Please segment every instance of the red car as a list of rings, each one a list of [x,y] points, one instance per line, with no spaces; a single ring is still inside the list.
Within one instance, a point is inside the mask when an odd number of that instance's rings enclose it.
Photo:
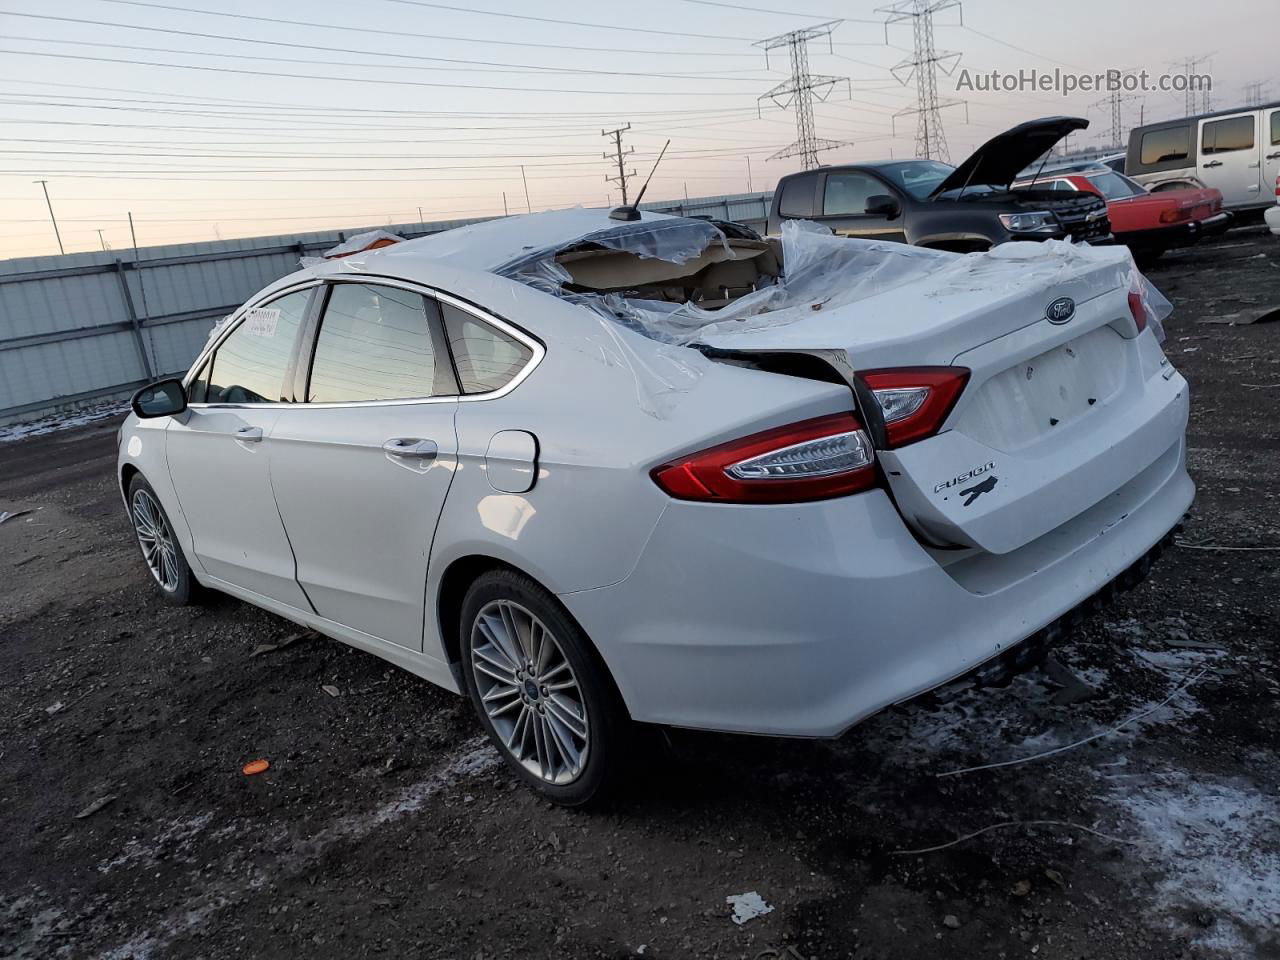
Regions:
[[[1156,259],[1168,249],[1195,244],[1202,236],[1220,234],[1231,224],[1232,214],[1222,211],[1222,194],[1218,189],[1208,187],[1150,192],[1133,180],[1105,166],[1080,169],[1052,171],[1016,182],[1015,189],[1033,184],[1038,189],[1093,192],[1107,200],[1109,218],[1116,242],[1129,246],[1135,258],[1148,262]]]

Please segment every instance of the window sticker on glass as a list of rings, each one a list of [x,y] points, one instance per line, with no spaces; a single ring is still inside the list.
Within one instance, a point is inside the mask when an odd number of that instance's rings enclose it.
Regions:
[[[280,309],[270,308],[251,308],[246,314],[244,325],[248,334],[254,336],[270,338],[275,336],[281,313]]]

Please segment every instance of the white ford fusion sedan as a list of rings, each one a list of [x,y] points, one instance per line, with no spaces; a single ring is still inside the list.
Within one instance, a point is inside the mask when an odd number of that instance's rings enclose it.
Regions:
[[[788,736],[833,737],[874,712],[971,672],[994,672],[1030,659],[1082,610],[1139,580],[1194,498],[1183,447],[1189,391],[1160,348],[1163,301],[1122,250],[1020,242],[970,256],[834,237],[803,221],[786,224],[781,240],[702,220],[578,209],[489,222],[309,265],[268,287],[217,328],[186,376],[140,390],[120,434],[119,481],[145,561],[165,598],[188,603],[204,587],[226,592],[467,695],[510,767],[552,801],[583,804],[616,780],[633,722]]]

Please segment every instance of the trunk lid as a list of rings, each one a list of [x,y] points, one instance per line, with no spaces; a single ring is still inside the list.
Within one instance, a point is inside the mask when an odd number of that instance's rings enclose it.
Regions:
[[[1063,524],[1116,491],[1180,441],[1183,428],[1174,405],[1148,389],[1148,379],[1160,380],[1158,363],[1163,356],[1153,337],[1139,338],[1128,300],[1133,268],[1126,250],[1026,243],[1005,245],[985,255],[957,258],[954,264],[898,288],[771,328],[702,334],[703,344],[735,352],[844,354],[851,370],[935,365],[967,367],[970,381],[939,434],[894,450],[879,450],[880,463],[902,517],[925,539],[937,545],[970,547],[997,554],[1009,553]],[[1062,310],[1048,310],[1065,297],[1073,301],[1075,311],[1062,321]]]

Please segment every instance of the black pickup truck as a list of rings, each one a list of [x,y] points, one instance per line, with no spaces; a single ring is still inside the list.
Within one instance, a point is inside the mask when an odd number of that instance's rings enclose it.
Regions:
[[[988,141],[957,168],[932,160],[893,161],[825,167],[783,177],[775,190],[769,220],[769,233],[776,235],[785,219],[807,219],[822,223],[838,234],[869,239],[889,240],[960,252],[980,251],[1011,240],[1071,239],[1091,243],[1113,243],[1105,200],[1095,194],[1011,187],[1019,172],[1042,156],[1067,134],[1089,126],[1084,118],[1050,117],[1021,124]]]

